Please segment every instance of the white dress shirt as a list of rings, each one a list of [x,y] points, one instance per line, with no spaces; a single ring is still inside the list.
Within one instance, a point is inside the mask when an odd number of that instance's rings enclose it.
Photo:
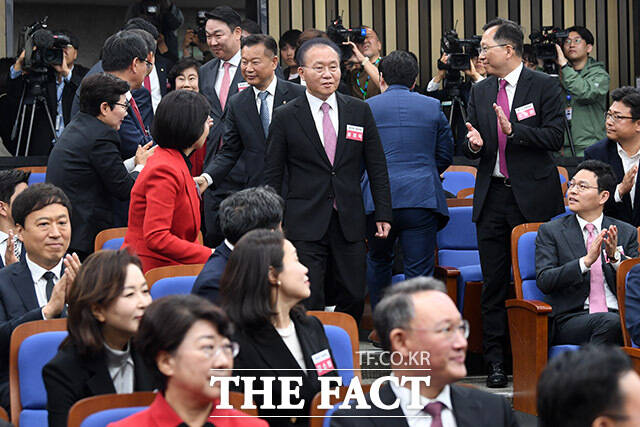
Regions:
[[[218,71],[214,88],[216,93],[219,98],[220,94],[220,90],[222,82],[224,75],[224,63],[229,62],[231,66],[229,67],[230,83],[233,81],[235,74],[238,70],[241,59],[241,52],[239,49],[234,56],[230,60],[226,61],[221,60],[219,64],[219,69]],[[231,87],[228,92],[231,93]]]
[[[330,106],[329,115],[337,136],[338,134],[338,127],[339,121],[337,101],[335,93],[331,94],[328,99],[324,101],[310,94],[308,90],[305,93],[308,101],[318,134],[324,147],[323,119],[324,115],[321,109],[322,104],[326,102]]]
[[[516,91],[516,87],[521,73],[524,65],[521,62],[518,67],[508,74],[502,79],[498,79],[498,90],[500,89],[500,80],[506,80],[508,84],[506,85],[505,90],[507,94],[510,110],[510,111],[514,108],[513,103],[514,96]],[[500,171],[500,154],[498,149],[496,152],[496,160],[492,176],[499,177],[503,178],[504,176]],[[508,119],[510,115],[509,112],[505,112]],[[509,143],[507,140],[507,144]]]
[[[400,406],[406,418],[406,421],[409,427],[430,427],[432,423],[432,419],[430,415],[422,409],[409,409],[408,407],[411,402],[411,389],[401,386],[396,386],[393,382],[389,382],[392,390],[398,398],[400,402]],[[442,427],[458,427],[452,409],[450,386],[446,385],[435,399],[430,399],[420,395],[420,404],[423,408],[430,403],[436,401],[440,402],[444,405],[441,412]]]
[[[272,80],[266,89],[268,95],[266,99],[267,106],[270,118],[272,117],[274,100],[277,83],[277,77],[274,75]],[[254,96],[257,108],[258,114],[260,114],[261,102],[262,102],[258,96],[261,91],[254,86],[251,86],[254,92]]]
[[[161,100],[162,96],[159,79],[155,65],[155,63],[149,75],[151,93],[152,107],[155,114],[157,107]]]
[[[25,255],[26,263],[31,274],[39,307],[44,308],[48,302],[46,291],[46,279],[42,276],[49,271],[51,271],[54,275],[53,282],[54,280],[54,286],[60,280],[62,273],[63,258],[61,258],[58,264],[51,269],[52,270],[47,270],[30,260],[28,254]],[[44,320],[46,319],[43,312],[42,314]]]
[[[603,273],[606,302],[607,307],[611,309],[618,309],[617,297],[613,294],[608,285],[605,277]],[[578,215],[576,216],[578,223],[583,235],[583,239],[586,247],[586,244],[589,234],[585,227],[589,222],[585,220]],[[597,219],[591,222],[595,227],[594,232],[597,235],[602,229],[603,213]],[[579,263],[581,271],[584,274],[590,270],[584,263],[583,258],[580,258]],[[587,297],[584,305],[584,309],[588,309],[589,305],[589,297]],[[621,261],[622,260],[618,260],[618,263],[612,263],[616,271]],[[601,258],[605,255],[601,254]],[[599,260],[595,262],[601,262]]]
[[[8,234],[3,232],[4,231],[0,231],[0,256],[2,259],[3,264],[5,267],[7,266],[5,256],[9,236]],[[16,239],[14,244],[15,244],[17,248],[17,253],[21,252],[22,245],[20,240]]]
[[[134,390],[135,375],[134,364],[131,354],[131,344],[127,343],[125,350],[121,350],[113,349],[105,343],[104,346],[108,370],[117,394],[132,393]]]
[[[303,351],[299,340],[297,336],[294,322],[290,320],[289,325],[283,329],[276,328],[276,330],[300,367],[306,373],[306,368]]]
[[[633,155],[629,156],[625,150],[617,143],[616,145],[618,154],[621,160],[623,168],[625,174],[632,168],[639,165],[640,155],[640,149]],[[632,209],[634,205],[634,200],[636,188],[636,179],[634,179],[633,184],[629,193],[631,201]],[[615,202],[619,203],[622,202],[622,198],[619,193],[617,186],[614,195]]]

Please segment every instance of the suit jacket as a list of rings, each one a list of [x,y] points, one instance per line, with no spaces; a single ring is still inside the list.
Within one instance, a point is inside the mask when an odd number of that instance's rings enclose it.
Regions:
[[[587,254],[585,242],[576,215],[569,215],[541,225],[538,231],[536,241],[536,278],[538,288],[548,296],[547,300],[552,307],[552,318],[562,314],[582,310],[590,291],[590,271],[582,275],[579,264],[579,259]],[[602,223],[602,229],[607,228],[612,225],[616,225],[618,230],[618,246],[622,246],[625,257],[638,257],[637,231],[635,227],[618,220],[604,216]],[[601,259],[603,270],[607,284],[612,293],[616,296],[616,273],[614,267],[610,263],[606,263],[602,254]]]
[[[518,423],[509,402],[503,397],[472,388],[452,384],[450,386],[452,409],[457,427],[517,427]],[[366,402],[372,409],[342,409],[335,411],[331,416],[330,426],[354,426],[407,427],[408,423],[401,407],[390,410],[378,408],[372,402],[370,394],[366,394]],[[379,395],[381,401],[387,405],[393,404],[397,398],[388,382],[380,388]]]
[[[161,94],[162,96],[166,95],[169,89],[168,82],[168,74],[174,64],[172,61],[160,55],[155,55],[155,70],[158,77]]]
[[[321,239],[326,232],[332,215],[334,198],[337,204],[339,220],[344,237],[351,243],[365,238],[365,217],[360,182],[363,164],[369,175],[375,208],[375,220],[391,222],[391,199],[386,161],[374,118],[368,105],[363,101],[336,93],[339,121],[334,165],[330,163],[317,131],[306,95],[302,96],[275,111],[270,126],[265,181],[281,193],[285,168],[288,174],[284,222],[288,238],[295,240],[315,241]],[[347,125],[360,126],[363,130],[362,142],[345,138]]]
[[[625,323],[635,347],[640,341],[640,266],[636,265],[629,272],[626,283],[625,304]]]
[[[441,227],[445,225],[448,219],[448,209],[440,178],[440,174],[451,164],[454,149],[451,129],[440,107],[440,103],[436,100],[414,92],[410,92],[408,87],[400,85],[392,85],[385,92],[366,101],[370,105],[380,136],[384,150],[388,169],[393,209],[404,208],[423,208],[430,209],[439,215]],[[368,174],[365,174],[362,186],[366,213],[371,213],[375,210],[371,194]]]
[[[24,259],[24,257],[26,253],[26,249],[24,245],[21,245],[21,249],[20,260]],[[5,265],[1,257],[0,258],[0,269],[4,268],[5,266]]]
[[[310,419],[297,417],[308,414],[311,402],[316,393],[320,391],[320,384],[315,366],[312,360],[312,355],[327,349],[331,355],[334,367],[336,366],[323,326],[317,318],[306,315],[302,312],[295,309],[291,311],[291,318],[295,325],[296,334],[300,342],[304,357],[306,367],[311,369],[307,370],[306,375],[300,372],[300,367],[276,330],[270,323],[260,327],[239,329],[234,338],[240,345],[240,351],[234,360],[234,369],[247,369],[249,370],[234,371],[233,375],[262,377],[263,376],[286,376],[293,377],[302,376],[302,385],[300,389],[300,399],[304,399],[305,404],[303,409],[297,410],[270,410],[260,409],[263,403],[261,396],[255,396],[254,400],[258,406],[259,416],[263,418],[273,415],[287,416],[291,418],[265,418],[271,426],[307,425]],[[281,400],[281,391],[279,381],[274,381],[272,391],[273,404],[278,405]],[[336,370],[323,374],[326,376],[339,376]],[[254,385],[254,389],[263,389],[264,385]],[[291,401],[295,406],[299,401],[292,397]]]
[[[57,354],[43,367],[42,374],[48,398],[47,403],[48,418],[50,427],[66,427],[68,413],[73,404],[84,398],[104,394],[111,394],[116,393],[107,365],[105,353],[103,352],[89,359],[80,357],[73,343],[67,339],[61,346]],[[134,364],[134,391],[152,391],[160,386],[152,378],[151,372],[147,369],[141,355],[131,346],[131,354]]]
[[[605,206],[605,214],[612,217],[631,224],[635,226],[640,226],[640,185],[638,184],[640,177],[640,173],[636,177],[636,189],[633,206],[632,208],[630,193],[624,195],[620,203],[616,202],[613,193],[609,198]],[[616,184],[621,183],[624,177],[624,171],[621,159],[617,150],[617,142],[606,138],[588,147],[584,152],[585,160],[592,159],[603,161],[611,166],[616,180]]]
[[[219,304],[220,279],[225,269],[227,263],[232,251],[224,241],[215,249],[214,253],[210,256],[194,283],[191,293],[205,298],[214,303]]]
[[[506,150],[506,161],[514,196],[520,210],[528,222],[546,221],[564,211],[563,197],[558,174],[551,152],[560,150],[563,144],[563,120],[564,96],[558,80],[546,74],[523,67],[517,85],[511,108],[510,119],[512,126],[512,136],[507,139]],[[487,195],[498,152],[497,118],[492,105],[497,100],[498,86],[498,79],[493,75],[472,86],[468,109],[468,120],[481,135],[484,145],[478,153],[472,153],[467,140],[462,147],[465,156],[472,158],[480,158],[473,202],[473,221],[477,222],[481,214]],[[515,109],[529,104],[533,105],[536,115],[519,121]]]
[[[46,181],[60,187],[70,199],[72,207],[71,219],[73,232],[71,239],[70,248],[88,253],[92,252],[95,238],[99,231],[113,227],[112,197],[123,201],[128,200],[138,172],[127,173],[118,150],[120,143],[119,136],[115,130],[89,114],[79,112],[65,129],[48,160]]]
[[[140,257],[144,272],[157,267],[169,265],[205,263],[211,254],[211,250],[197,242],[201,223],[200,212],[200,202],[195,182],[191,176],[184,157],[178,150],[158,147],[148,161],[132,189],[129,213],[128,229],[125,238],[124,244]]]

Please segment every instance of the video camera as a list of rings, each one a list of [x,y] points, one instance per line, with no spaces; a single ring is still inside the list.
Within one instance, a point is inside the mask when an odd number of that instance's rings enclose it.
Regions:
[[[478,56],[480,46],[481,36],[473,35],[470,39],[460,39],[456,31],[453,29],[444,33],[441,39],[441,53],[446,53],[449,61],[445,64],[439,61],[438,66],[439,69],[454,71],[462,71],[470,69],[470,62],[471,58]]]
[[[198,42],[205,45],[207,41],[205,28],[208,17],[208,12],[204,10],[198,10],[196,13],[196,28],[192,29],[198,38]],[[197,47],[196,43],[192,42],[191,41],[190,46],[195,46]]]
[[[345,45],[342,43],[349,41],[359,44],[363,43],[365,40],[367,31],[366,28],[361,27],[353,28],[345,28],[342,23],[342,17],[338,16],[327,28],[327,34],[329,38],[339,46],[342,48],[342,59],[346,60],[352,56],[352,49],[350,45]]]
[[[535,53],[538,59],[543,60],[543,71],[548,74],[554,75],[558,75],[558,67],[556,63],[557,53],[555,45],[557,44],[561,45],[566,38],[568,37],[569,33],[553,26],[543,26],[540,31],[534,32],[529,35]]]
[[[48,16],[28,26],[25,26],[23,31],[25,52],[24,65],[25,70],[29,73],[38,73],[43,74],[48,72],[48,67],[54,65],[61,65],[64,58],[63,48],[71,44],[70,39],[62,34],[55,34],[48,30],[47,20]]]

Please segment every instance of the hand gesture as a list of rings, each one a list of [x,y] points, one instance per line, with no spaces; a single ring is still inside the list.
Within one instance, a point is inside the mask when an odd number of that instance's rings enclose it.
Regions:
[[[134,160],[135,166],[140,164],[144,166],[149,158],[153,153],[155,151],[155,147],[151,145],[153,145],[153,140],[142,146],[138,146],[135,156]]]
[[[621,197],[630,192],[636,180],[636,176],[638,171],[638,166],[636,165],[631,168],[624,176],[622,181],[617,187],[618,192]]]
[[[607,230],[605,229],[600,232],[594,240],[588,249],[587,254],[583,259],[584,263],[587,268],[590,268],[593,263],[597,261],[600,255],[602,243],[604,239],[607,234]]]
[[[469,69],[465,70],[464,69],[464,74],[470,77],[473,82],[477,82],[482,76],[478,73],[474,64],[473,60],[470,60],[470,65]]]
[[[355,43],[351,41],[347,41],[342,43],[344,44],[342,45],[347,45],[351,46],[353,54],[354,55],[355,55],[359,63],[361,63],[365,60],[365,56],[360,51]]]
[[[382,238],[387,238],[390,230],[391,226],[388,222],[378,221],[377,223],[376,221],[377,232],[375,233],[375,237]]]
[[[5,254],[5,267],[11,264],[18,262],[18,260],[14,252],[15,243],[14,242],[14,234],[12,229],[10,229],[9,232]]]
[[[14,65],[14,69],[16,72],[21,71],[23,71],[24,60],[25,56],[25,52],[26,51],[22,50],[16,61]]]
[[[194,177],[194,181],[195,181],[198,187],[200,194],[203,194],[206,189],[208,188],[209,184],[205,177],[203,175],[199,175],[201,176]]]
[[[498,119],[498,122],[502,131],[506,135],[511,135],[512,127],[508,117],[506,115],[501,106],[499,106],[495,103],[493,103],[493,107],[495,112]]]
[[[604,238],[605,244],[605,252],[609,259],[616,259],[617,241],[618,243],[617,237],[618,231],[616,225],[611,225],[608,230]]]
[[[70,72],[70,68],[68,64],[68,48],[65,47],[63,50],[63,59],[61,64],[59,65],[53,65],[53,67],[56,71],[57,73],[63,77],[67,77],[68,76]]]
[[[568,61],[565,56],[561,46],[560,45],[556,43],[555,45],[556,51],[556,58],[555,62],[561,67],[563,67]]]
[[[81,263],[76,253],[72,255],[67,254],[64,259],[65,271],[59,281],[55,284],[49,301],[43,309],[43,314],[46,319],[50,319],[59,316],[63,309],[66,301],[67,293],[76,277],[80,267]]]
[[[482,148],[483,144],[483,140],[479,132],[467,121],[466,125],[468,132],[466,136],[468,140],[473,151],[478,151]]]

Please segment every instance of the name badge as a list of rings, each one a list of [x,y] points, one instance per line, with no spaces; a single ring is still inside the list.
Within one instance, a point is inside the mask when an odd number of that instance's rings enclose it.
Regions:
[[[533,103],[529,103],[529,104],[519,107],[515,109],[516,114],[519,121],[535,116],[536,114],[535,107],[534,109]]]
[[[321,376],[335,370],[329,351],[325,349],[311,356],[313,362],[317,371],[317,375]]]
[[[346,139],[363,142],[363,127],[351,125],[347,125],[346,134]]]
[[[572,107],[567,107],[565,110],[565,115],[567,120],[570,121],[572,120]]]
[[[237,84],[238,92],[240,92],[245,89],[249,87],[249,83],[245,82],[240,82]]]

